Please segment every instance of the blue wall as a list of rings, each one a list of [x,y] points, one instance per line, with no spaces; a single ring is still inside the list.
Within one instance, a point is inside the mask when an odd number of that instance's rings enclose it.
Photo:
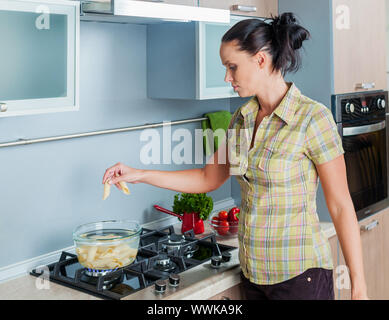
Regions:
[[[101,183],[105,169],[119,161],[136,168],[163,170],[178,170],[195,168],[203,165],[143,165],[139,158],[139,150],[146,144],[139,139],[141,131],[129,132],[0,149],[0,199],[1,203],[0,240],[0,267],[15,263],[72,245],[72,231],[78,224],[107,219],[134,219],[143,224],[167,216],[154,210],[152,205],[156,203],[171,209],[175,192],[141,184],[128,184],[132,195],[126,196],[114,188],[108,200],[102,201],[103,187]],[[13,141],[23,138],[27,139],[159,122],[199,117],[208,112],[220,110],[231,110],[229,99],[203,101],[151,100],[146,98],[146,25],[81,22],[80,93],[80,111],[41,115],[5,118],[0,119],[0,142]],[[231,197],[231,178],[219,189],[209,194],[216,202]],[[181,126],[173,126],[172,130],[182,127],[193,130],[201,128],[200,122]],[[178,143],[172,141],[172,148]]]

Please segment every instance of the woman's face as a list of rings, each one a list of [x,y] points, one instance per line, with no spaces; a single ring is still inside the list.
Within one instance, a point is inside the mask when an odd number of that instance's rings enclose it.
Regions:
[[[264,61],[266,57],[266,52],[260,52],[254,56],[253,56],[246,52],[238,49],[237,40],[227,42],[222,42],[220,49],[220,55],[222,63],[226,68],[225,82],[230,82],[235,91],[239,94],[240,97],[249,97],[255,95],[258,91],[265,78],[265,65]]]

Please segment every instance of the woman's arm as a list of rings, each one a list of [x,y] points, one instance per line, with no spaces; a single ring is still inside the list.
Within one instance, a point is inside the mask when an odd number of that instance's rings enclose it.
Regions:
[[[326,200],[327,206],[334,224],[345,260],[350,272],[352,290],[351,294],[353,299],[367,299],[367,291],[364,273],[362,254],[362,250],[360,234],[360,230],[355,211],[349,191],[347,182],[346,169],[343,155],[333,160],[323,164],[316,166],[322,186]]]
[[[215,190],[225,183],[229,176],[229,165],[226,149],[226,139],[220,145],[218,149],[203,168],[174,171],[145,170],[132,168],[120,163],[117,164],[107,169],[103,178],[103,185],[107,179],[111,179],[112,184],[114,184],[120,189],[119,181],[125,181],[131,183],[144,183],[163,188],[185,193],[206,193]],[[223,157],[227,159],[223,161]],[[118,174],[118,177],[114,177]]]

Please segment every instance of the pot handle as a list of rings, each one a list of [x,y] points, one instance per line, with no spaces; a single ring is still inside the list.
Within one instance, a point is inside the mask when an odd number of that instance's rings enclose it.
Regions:
[[[157,205],[153,205],[155,206],[153,207],[159,211],[172,215],[180,219],[181,220],[182,220],[182,216],[169,210],[164,208]]]

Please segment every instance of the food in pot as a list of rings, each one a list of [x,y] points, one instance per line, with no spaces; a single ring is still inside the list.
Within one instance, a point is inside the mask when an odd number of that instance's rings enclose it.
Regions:
[[[82,245],[76,248],[76,253],[77,253],[80,264],[87,268],[100,270],[113,269],[123,267],[130,264],[135,260],[138,250],[125,243],[122,243],[115,246],[109,245],[110,246],[102,245]]]
[[[112,220],[92,223],[78,226],[73,233],[73,238],[75,243],[77,256],[80,264],[88,269],[101,270],[110,270],[127,266],[133,262],[136,258],[142,229],[138,223],[134,221],[124,220]]]

